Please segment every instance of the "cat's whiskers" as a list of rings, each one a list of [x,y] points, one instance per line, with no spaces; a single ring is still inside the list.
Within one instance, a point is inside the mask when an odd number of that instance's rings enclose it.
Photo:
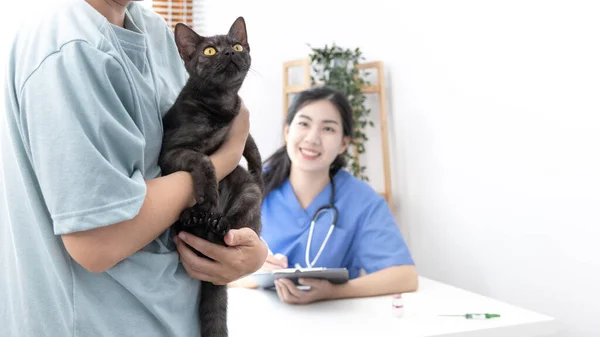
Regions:
[[[209,85],[210,79],[210,78],[211,77],[207,76],[203,78],[203,82],[204,82],[203,84],[205,87]]]
[[[252,67],[249,68],[249,73],[251,72],[253,74],[257,75],[262,78],[264,79],[265,77]]]

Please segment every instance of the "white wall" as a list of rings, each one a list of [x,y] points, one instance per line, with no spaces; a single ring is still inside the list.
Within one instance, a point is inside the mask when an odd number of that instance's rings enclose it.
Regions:
[[[415,255],[421,274],[553,316],[559,320],[562,336],[600,336],[600,325],[596,316],[600,314],[600,244],[600,101],[600,8],[597,1],[397,1],[377,0],[365,1],[227,1],[205,0],[208,33],[224,33],[239,14],[246,18],[255,70],[248,79],[241,93],[252,113],[252,130],[265,157],[280,145],[279,127],[282,122],[282,62],[307,56],[306,42],[318,46],[334,41],[344,47],[361,47],[369,60],[382,60],[386,63],[390,116],[392,131],[393,184],[397,217]]]
[[[246,17],[255,68],[241,92],[252,113],[252,131],[265,157],[280,145],[279,128],[282,122],[281,62],[307,56],[306,42],[318,46],[335,41],[338,45],[362,48],[369,60],[382,60],[386,65],[391,128],[393,183],[397,217],[423,275],[557,317],[561,327],[561,336],[599,336],[600,328],[596,315],[600,314],[600,245],[596,244],[600,235],[600,99],[600,8],[596,1],[398,1],[372,0],[367,2],[329,1],[201,0],[208,13],[206,25],[209,33],[224,33],[239,14]],[[22,18],[12,14],[2,16],[0,60],[5,65],[6,44]],[[9,9],[28,9],[41,14],[43,6],[65,0],[14,2]]]

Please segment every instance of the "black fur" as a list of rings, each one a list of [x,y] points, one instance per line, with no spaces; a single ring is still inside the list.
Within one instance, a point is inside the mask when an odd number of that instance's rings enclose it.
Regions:
[[[159,162],[164,175],[177,171],[190,171],[193,177],[196,206],[184,211],[174,227],[176,232],[183,230],[212,242],[224,245],[223,237],[228,230],[248,226],[260,235],[261,228],[260,205],[262,198],[263,188],[261,156],[253,139],[249,134],[243,154],[248,164],[248,171],[240,166],[217,184],[214,167],[208,157],[222,145],[233,120],[239,111],[241,101],[238,92],[250,67],[251,62],[244,18],[239,17],[232,25],[228,34],[209,37],[200,36],[184,24],[175,25],[175,38],[180,55],[190,76],[176,101],[164,117],[164,137]],[[203,282],[201,288],[200,315],[201,337],[224,337],[228,335],[227,324],[227,286]],[[214,55],[205,55],[205,50],[210,47],[215,49]]]

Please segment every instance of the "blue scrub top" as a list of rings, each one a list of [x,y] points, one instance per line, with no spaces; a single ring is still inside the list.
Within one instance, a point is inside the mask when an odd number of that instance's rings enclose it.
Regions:
[[[361,268],[370,273],[392,266],[415,264],[386,201],[364,181],[360,180],[344,170],[340,170],[334,177],[336,188],[335,205],[339,211],[338,221],[321,255],[313,266],[331,268],[344,267],[348,269],[350,278],[358,278]],[[280,187],[269,193],[262,204],[262,223],[263,227],[261,235],[273,253],[287,255],[289,266],[297,264],[306,268],[305,255],[311,219],[319,208],[329,203],[332,189],[329,183],[307,208],[303,209],[296,197],[288,178]],[[329,230],[333,211],[327,211],[319,216],[315,224],[309,258],[311,263],[320,248]]]

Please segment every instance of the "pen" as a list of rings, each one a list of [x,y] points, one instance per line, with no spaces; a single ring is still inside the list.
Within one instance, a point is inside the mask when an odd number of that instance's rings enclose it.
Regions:
[[[468,314],[454,315],[440,315],[438,316],[455,317],[463,317],[467,319],[480,319],[478,320],[484,319],[488,319],[500,317],[500,315],[499,314],[485,313],[466,313]]]

